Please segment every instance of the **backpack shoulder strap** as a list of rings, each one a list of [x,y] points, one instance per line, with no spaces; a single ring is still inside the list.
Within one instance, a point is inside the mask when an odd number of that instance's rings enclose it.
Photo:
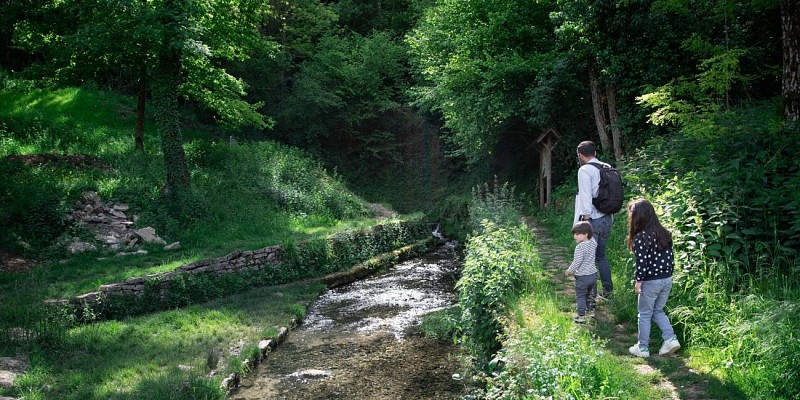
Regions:
[[[614,168],[609,164],[608,164],[600,162],[589,162],[586,164],[591,165],[592,165],[595,167],[599,170]]]

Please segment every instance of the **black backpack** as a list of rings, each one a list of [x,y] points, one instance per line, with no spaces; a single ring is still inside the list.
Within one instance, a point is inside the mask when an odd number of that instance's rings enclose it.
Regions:
[[[597,210],[605,214],[615,214],[621,209],[624,201],[623,184],[621,176],[619,172],[608,164],[590,163],[589,164],[597,168],[600,172],[600,180],[599,184],[598,195],[591,200]]]

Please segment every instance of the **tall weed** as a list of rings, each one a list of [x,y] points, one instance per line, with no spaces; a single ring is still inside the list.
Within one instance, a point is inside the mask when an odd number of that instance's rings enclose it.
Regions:
[[[0,182],[0,226],[5,232],[0,238],[0,247],[11,250],[23,251],[40,248],[51,244],[66,228],[65,212],[67,208],[64,200],[65,194],[57,179],[60,175],[53,171],[40,168],[30,168],[19,162],[8,160],[0,160],[0,174],[3,178]]]
[[[473,232],[480,232],[484,225],[484,221],[490,221],[499,226],[514,226],[519,224],[521,216],[521,199],[516,196],[514,187],[507,182],[501,183],[496,175],[493,180],[484,184],[481,186],[477,186],[472,189],[472,197],[468,207],[470,224]]]
[[[564,326],[548,323],[529,329],[519,330],[516,335],[508,339],[503,354],[508,366],[488,380],[485,399],[581,399],[610,397],[607,372],[599,369],[598,358],[602,353],[592,344],[592,339],[579,330],[569,329]],[[594,348],[590,353],[581,351]]]

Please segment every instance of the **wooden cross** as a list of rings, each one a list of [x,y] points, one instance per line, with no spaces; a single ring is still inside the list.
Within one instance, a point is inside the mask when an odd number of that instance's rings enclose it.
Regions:
[[[540,207],[546,207],[551,204],[552,182],[552,151],[556,144],[560,141],[561,137],[551,126],[536,140],[539,146],[540,158],[540,180],[539,184],[540,190]]]

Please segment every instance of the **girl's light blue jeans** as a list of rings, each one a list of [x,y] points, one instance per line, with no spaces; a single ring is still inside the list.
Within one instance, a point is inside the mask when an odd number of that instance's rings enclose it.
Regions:
[[[651,326],[651,321],[656,323],[661,331],[663,340],[669,340],[675,337],[674,331],[669,319],[663,310],[669,296],[672,285],[672,277],[662,279],[646,281],[642,282],[641,292],[638,297],[638,343],[641,349],[647,349],[649,346]]]

